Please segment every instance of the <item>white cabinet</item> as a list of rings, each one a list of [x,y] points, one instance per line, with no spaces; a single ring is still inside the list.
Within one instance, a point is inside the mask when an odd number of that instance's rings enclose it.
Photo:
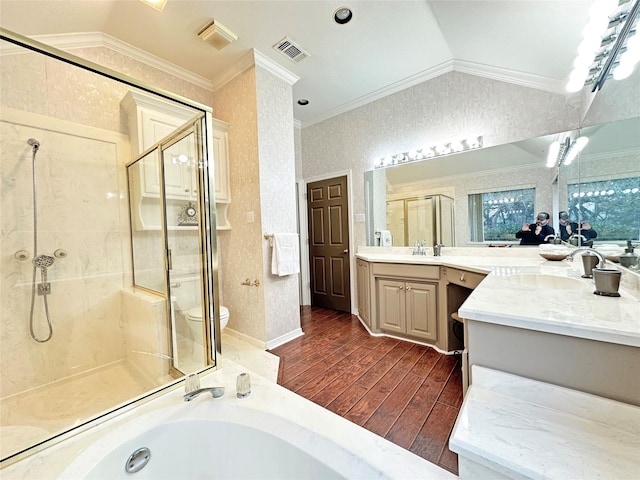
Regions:
[[[214,152],[215,174],[215,191],[216,203],[230,201],[229,180],[228,157],[228,132],[229,124],[216,119],[213,119],[213,142]]]
[[[132,154],[138,155],[151,147],[196,116],[199,111],[161,99],[146,93],[131,91],[121,100],[121,105],[128,117]],[[195,151],[194,141],[190,139],[186,142],[180,142],[164,150],[164,176],[165,199],[171,204],[182,207],[187,202],[198,204],[198,184],[197,180],[198,166],[194,163]],[[228,124],[214,118],[212,138],[214,157],[213,162],[214,168],[217,221],[217,230],[230,230],[227,218],[227,211],[231,200],[228,163]],[[142,202],[147,197],[158,198],[161,192],[158,162],[145,162],[140,173],[140,183]]]

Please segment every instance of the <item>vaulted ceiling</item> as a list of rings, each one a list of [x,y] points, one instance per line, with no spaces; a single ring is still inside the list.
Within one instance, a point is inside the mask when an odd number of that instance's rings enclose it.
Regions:
[[[508,1],[418,0],[309,0],[287,1],[255,0],[168,0],[163,12],[159,12],[137,0],[0,0],[0,27],[23,35],[34,36],[88,32],[101,32],[199,76],[212,90],[230,70],[253,48],[300,78],[294,85],[294,117],[306,126],[449,71],[455,70],[562,93],[587,21],[591,0],[512,0]],[[238,36],[238,40],[220,51],[199,38],[197,32],[214,19]],[[272,47],[286,36],[310,55],[297,64]],[[347,6],[353,10],[353,21],[341,26],[333,21],[333,13],[339,6]],[[308,106],[298,106],[297,99],[309,99]]]

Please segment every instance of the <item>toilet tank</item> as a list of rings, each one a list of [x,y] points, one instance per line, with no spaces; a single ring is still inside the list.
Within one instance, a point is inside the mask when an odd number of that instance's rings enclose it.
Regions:
[[[172,300],[175,298],[174,306],[177,312],[182,312],[201,305],[202,299],[202,294],[201,281],[199,276],[193,275],[191,276],[172,276],[170,284]]]

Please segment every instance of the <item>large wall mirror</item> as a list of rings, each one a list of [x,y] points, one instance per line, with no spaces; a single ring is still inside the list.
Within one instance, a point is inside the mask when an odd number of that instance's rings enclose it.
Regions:
[[[522,141],[365,172],[365,188],[367,216],[367,245],[377,245],[376,231],[393,229],[388,222],[388,207],[403,198],[413,198],[426,195],[443,194],[454,199],[455,232],[453,246],[464,246],[496,242],[516,242],[515,234],[524,222],[531,222],[539,211],[549,212],[557,232],[558,212],[569,211],[571,220],[579,224],[587,220],[598,233],[597,242],[617,243],[640,240],[640,118],[636,117]],[[569,137],[574,141],[584,136],[589,140],[579,155],[569,164],[547,168],[548,151],[552,143]],[[412,245],[423,238],[398,237],[393,239],[393,246]]]

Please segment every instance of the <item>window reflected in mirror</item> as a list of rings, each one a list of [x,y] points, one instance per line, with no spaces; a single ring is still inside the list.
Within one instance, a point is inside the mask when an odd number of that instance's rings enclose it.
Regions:
[[[598,242],[607,241],[640,240],[640,177],[616,179],[569,184],[567,189],[568,193],[568,212],[572,222],[588,222],[597,233]]]
[[[468,196],[469,201],[470,241],[475,242],[500,241],[514,241],[516,232],[522,227],[523,223],[534,223],[535,188],[522,189],[510,190],[472,194]]]

